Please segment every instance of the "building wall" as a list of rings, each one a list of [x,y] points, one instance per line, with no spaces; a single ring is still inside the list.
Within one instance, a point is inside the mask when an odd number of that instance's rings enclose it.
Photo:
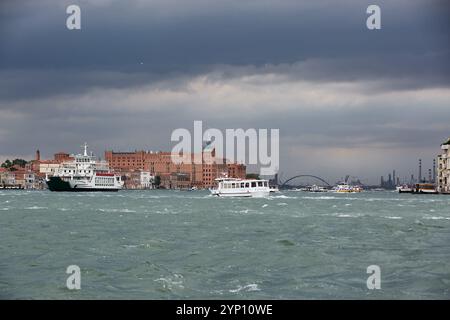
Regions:
[[[161,177],[161,186],[168,188],[186,188],[194,186],[201,188],[209,188],[215,185],[215,179],[221,175],[226,174],[230,177],[245,178],[246,174],[246,169],[245,165],[232,163],[226,163],[226,159],[216,159],[214,150],[209,150],[202,153],[202,163],[198,164],[193,164],[194,154],[185,154],[187,162],[176,163],[172,161],[172,153],[168,152],[149,152],[145,151],[127,152],[121,152],[105,151],[105,158],[109,163],[110,167],[116,171],[124,172],[138,170],[149,172],[153,175]]]
[[[141,171],[140,174],[140,183],[142,188],[152,188],[155,180],[155,178],[152,174],[151,172]]]
[[[45,163],[45,162],[39,164],[39,173],[43,174],[44,175],[49,175],[49,176],[53,175],[60,165],[59,163]]]
[[[109,164],[111,168],[122,170],[144,170],[144,163],[145,153],[144,151],[128,152],[121,152],[105,151],[105,159]]]
[[[61,163],[67,161],[74,160],[73,156],[72,158],[68,153],[61,152],[57,152],[59,153],[54,154],[54,160],[59,163]]]
[[[450,144],[445,144],[441,146],[442,150],[442,154],[438,156],[438,161],[437,186],[438,192],[445,193],[450,193]]]

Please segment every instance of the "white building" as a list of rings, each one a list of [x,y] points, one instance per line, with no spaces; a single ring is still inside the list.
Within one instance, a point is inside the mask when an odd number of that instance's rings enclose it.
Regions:
[[[443,193],[450,193],[450,138],[441,145],[442,154],[438,156],[438,169],[437,184],[437,188],[438,192]]]
[[[39,172],[44,174],[48,176],[53,176],[56,171],[60,168],[60,164],[58,163],[45,163],[41,162],[39,165]]]
[[[0,172],[0,185],[6,185],[11,186],[16,184],[15,178],[15,174],[14,173],[9,171],[4,171],[6,172]]]
[[[34,189],[37,187],[36,184],[37,180],[34,173],[32,172],[26,172],[24,175],[25,184],[25,188],[28,189]]]
[[[151,174],[151,172],[140,171],[140,183],[142,188],[152,188],[155,180],[155,176]]]

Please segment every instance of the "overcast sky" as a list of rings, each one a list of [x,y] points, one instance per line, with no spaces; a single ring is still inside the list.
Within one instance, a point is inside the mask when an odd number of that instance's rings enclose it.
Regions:
[[[209,128],[280,128],[280,170],[285,177],[298,173],[319,175],[333,182],[347,174],[359,177],[365,182],[376,183],[381,175],[396,169],[400,177],[417,175],[417,158],[423,158],[425,168],[430,168],[443,140],[450,136],[450,84],[449,1],[409,0],[374,1],[358,0],[222,0],[69,0],[1,0],[0,5],[0,160],[13,157],[32,158],[38,147],[45,158],[57,151],[77,152],[80,145],[86,140],[97,155],[102,155],[104,150],[170,150],[174,144],[170,140],[171,132],[177,128],[193,129],[193,120],[202,120]],[[66,27],[66,6],[77,3],[81,8],[81,30],[70,31]],[[378,4],[381,8],[382,30],[366,29],[366,10],[369,4]]]

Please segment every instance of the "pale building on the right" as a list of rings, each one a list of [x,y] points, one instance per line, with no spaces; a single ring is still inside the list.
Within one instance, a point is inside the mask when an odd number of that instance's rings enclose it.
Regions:
[[[450,193],[450,138],[441,145],[442,154],[438,156],[438,169],[437,184],[437,188],[438,192],[443,193]]]

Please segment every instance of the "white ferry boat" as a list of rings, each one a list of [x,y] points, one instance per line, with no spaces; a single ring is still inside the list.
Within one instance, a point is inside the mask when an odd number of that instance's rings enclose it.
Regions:
[[[217,188],[213,189],[210,189],[211,194],[220,197],[264,197],[269,195],[271,191],[268,180],[254,179],[248,179],[226,178],[218,178],[214,180],[217,181]]]
[[[55,172],[53,176],[47,177],[46,182],[50,191],[118,191],[124,186],[120,176],[115,174],[110,171],[108,163],[105,161],[97,161],[93,155],[88,155],[87,150],[87,143],[84,146],[84,153],[82,154],[73,155],[74,160],[62,163],[60,167]]]

